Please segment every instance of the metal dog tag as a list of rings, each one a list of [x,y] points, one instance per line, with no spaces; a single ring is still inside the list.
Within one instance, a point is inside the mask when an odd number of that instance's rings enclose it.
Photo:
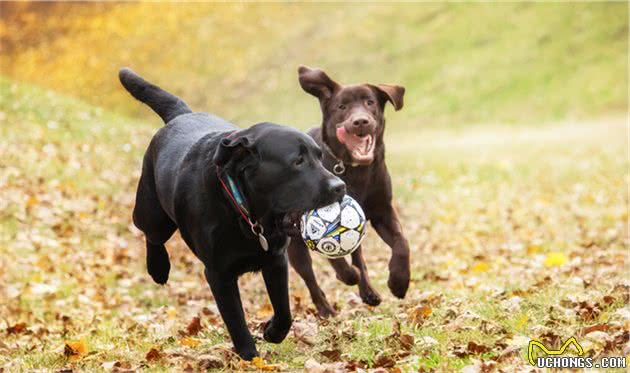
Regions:
[[[259,233],[258,236],[259,242],[261,246],[264,251],[268,251],[269,245],[268,247],[268,243],[266,239],[262,233]]]

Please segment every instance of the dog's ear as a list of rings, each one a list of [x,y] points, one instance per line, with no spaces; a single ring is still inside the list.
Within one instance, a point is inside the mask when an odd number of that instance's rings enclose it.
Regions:
[[[387,100],[391,103],[396,111],[402,109],[404,101],[403,99],[404,97],[405,89],[404,87],[395,85],[380,84],[378,85],[368,85],[371,87],[377,92],[381,101],[383,107]]]
[[[308,93],[322,100],[328,99],[332,96],[334,92],[340,88],[339,84],[332,80],[325,72],[320,69],[312,69],[303,65],[298,67],[299,81],[302,88]]]
[[[245,133],[238,134],[245,131],[239,131],[234,135],[222,139],[213,157],[213,161],[215,165],[222,167],[231,162],[241,160],[247,155],[253,153],[254,145],[254,140]]]

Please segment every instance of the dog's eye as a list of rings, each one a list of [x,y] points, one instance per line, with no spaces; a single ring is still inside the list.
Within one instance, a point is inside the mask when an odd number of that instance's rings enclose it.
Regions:
[[[374,103],[374,101],[370,99],[369,98],[366,102],[366,103],[368,106],[372,106]]]
[[[304,162],[304,158],[303,156],[299,156],[294,162],[294,166],[299,166],[303,164]]]
[[[346,105],[342,104],[341,104],[337,107],[341,110],[345,110],[346,109]]]

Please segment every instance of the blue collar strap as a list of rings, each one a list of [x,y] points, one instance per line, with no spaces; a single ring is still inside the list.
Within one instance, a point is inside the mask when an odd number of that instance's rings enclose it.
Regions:
[[[246,202],[240,189],[232,177],[225,172],[222,172],[217,166],[217,177],[223,189],[230,199],[241,216],[247,223],[250,227],[252,233],[258,237],[260,245],[264,251],[268,251],[268,243],[264,235],[264,227],[257,221],[253,222],[251,218],[250,213],[246,206]],[[227,185],[224,179],[224,177],[227,181]]]

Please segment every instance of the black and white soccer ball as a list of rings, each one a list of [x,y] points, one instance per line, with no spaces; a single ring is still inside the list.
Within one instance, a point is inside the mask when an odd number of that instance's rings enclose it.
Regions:
[[[345,195],[341,202],[336,202],[330,205],[309,211],[302,215],[301,224],[301,235],[307,247],[312,250],[315,251],[328,258],[337,258],[345,256],[351,253],[357,249],[364,237],[366,232],[366,217],[360,205],[351,196]]]

